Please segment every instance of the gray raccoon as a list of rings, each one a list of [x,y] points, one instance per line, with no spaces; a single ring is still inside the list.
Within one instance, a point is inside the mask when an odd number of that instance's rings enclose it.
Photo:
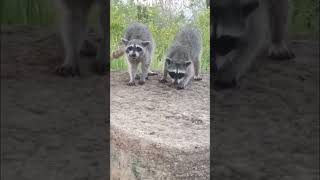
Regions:
[[[192,78],[195,80],[201,80],[200,73],[200,64],[201,56],[202,42],[200,34],[196,29],[189,27],[185,27],[177,34],[172,44],[167,53],[166,58],[164,65],[164,72],[163,77],[159,82],[163,83],[167,82],[167,77],[168,73],[172,81],[174,86],[178,89],[184,89],[189,83]]]
[[[285,42],[287,30],[288,0],[214,0],[215,15],[214,19],[216,26],[216,31],[215,35],[217,39],[215,48],[217,53],[217,71],[215,75],[214,88],[225,88],[237,86],[241,77],[245,74],[259,53],[261,53],[265,48],[269,49],[268,53],[269,57],[276,59],[289,59],[294,57],[294,55],[288,47]]]
[[[141,73],[139,82],[140,86],[144,84],[147,77],[148,77],[148,73],[151,74],[153,73],[149,69],[153,55],[153,51],[155,46],[153,38],[151,33],[145,25],[140,23],[133,23],[128,26],[123,39],[122,37],[122,43],[125,45],[121,47],[116,51],[112,53],[111,59],[118,58],[126,53],[126,57],[128,65],[128,69],[130,77],[128,84],[130,86],[135,86],[135,79],[138,66],[141,62]]]
[[[97,56],[96,60],[94,64],[97,72],[102,74],[106,71],[107,59],[107,50],[105,46],[106,42],[107,22],[106,11],[107,13],[107,2],[103,0],[80,0],[76,1],[72,0],[54,0],[57,10],[61,16],[60,19],[60,24],[61,32],[65,53],[65,58],[63,64],[57,67],[56,70],[57,73],[64,76],[72,75],[72,76],[81,74],[80,73],[78,62],[78,60],[80,57],[80,50],[86,35],[86,30],[87,18],[92,5],[96,3],[99,8],[100,28],[98,32],[101,37],[101,40],[98,49]]]

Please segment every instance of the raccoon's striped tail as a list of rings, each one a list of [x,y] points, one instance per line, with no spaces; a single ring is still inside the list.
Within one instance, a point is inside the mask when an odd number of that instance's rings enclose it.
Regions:
[[[112,60],[115,59],[120,58],[123,54],[124,56],[125,50],[125,46],[120,46],[116,51],[112,52],[110,59]]]

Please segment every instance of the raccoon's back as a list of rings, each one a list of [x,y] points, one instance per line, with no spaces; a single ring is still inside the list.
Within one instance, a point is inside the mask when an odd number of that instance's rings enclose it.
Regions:
[[[175,43],[180,44],[189,48],[190,48],[192,54],[196,56],[200,53],[202,45],[202,41],[201,36],[198,30],[194,28],[189,27],[185,27],[178,33],[175,39]]]
[[[153,42],[152,34],[151,33],[148,29],[146,25],[139,23],[135,22],[137,23],[133,23],[128,26],[125,36],[126,39],[130,41],[130,40],[135,39],[139,39],[145,41],[151,41]]]

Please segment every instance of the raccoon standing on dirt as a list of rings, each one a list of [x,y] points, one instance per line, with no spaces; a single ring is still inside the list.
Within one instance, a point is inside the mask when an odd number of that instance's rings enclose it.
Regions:
[[[167,53],[166,58],[164,65],[164,71],[163,78],[159,81],[162,83],[167,83],[167,73],[172,80],[174,86],[178,89],[184,89],[189,83],[192,78],[198,81],[203,80],[200,76],[200,64],[201,56],[202,42],[200,34],[195,28],[185,27],[177,34],[175,38],[173,43],[169,49]]]
[[[80,57],[80,50],[83,43],[84,38],[86,34],[86,27],[88,15],[92,5],[95,3],[97,3],[99,7],[100,29],[99,34],[100,32],[101,40],[98,49],[97,53],[97,57],[95,63],[95,70],[99,73],[103,74],[106,70],[107,60],[106,42],[107,23],[107,1],[101,0],[80,0],[76,1],[72,0],[54,0],[57,10],[61,16],[60,19],[60,25],[62,38],[66,55],[63,64],[57,67],[56,70],[57,73],[64,76],[69,76],[80,75],[80,73],[78,61]]]
[[[122,43],[125,45],[121,47],[116,51],[112,53],[111,59],[118,58],[124,54],[126,54],[126,56],[130,78],[129,82],[127,83],[130,87],[135,85],[135,79],[139,63],[141,63],[141,73],[139,82],[140,86],[144,84],[148,76],[148,73],[153,74],[149,69],[153,55],[153,51],[155,46],[153,38],[151,33],[145,25],[140,23],[133,23],[128,26],[124,38],[122,38]]]
[[[219,89],[237,86],[241,77],[245,74],[259,53],[266,47],[268,48],[268,56],[274,59],[290,59],[295,56],[287,46],[285,40],[287,32],[288,0],[215,0],[214,3],[215,12],[214,17],[215,25],[214,29],[216,41],[216,46],[217,64],[215,76],[214,87]]]

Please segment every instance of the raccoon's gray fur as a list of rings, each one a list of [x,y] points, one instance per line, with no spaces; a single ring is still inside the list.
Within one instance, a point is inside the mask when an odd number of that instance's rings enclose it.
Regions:
[[[84,38],[86,34],[86,30],[87,18],[92,5],[97,3],[99,7],[100,29],[99,34],[101,38],[97,53],[97,58],[94,64],[97,72],[99,73],[103,73],[106,71],[107,59],[107,50],[105,46],[106,42],[107,22],[106,11],[107,13],[107,2],[103,0],[77,0],[79,1],[71,0],[54,0],[58,11],[60,16],[60,23],[61,33],[65,51],[65,58],[63,64],[57,67],[56,70],[58,74],[66,76],[71,75],[78,75],[80,74],[78,62],[80,51]]]
[[[149,68],[153,55],[153,50],[155,46],[153,38],[151,33],[145,25],[140,23],[131,23],[128,27],[125,33],[124,38],[122,38],[122,42],[125,46],[120,47],[120,49],[113,53],[111,58],[117,58],[122,56],[125,52],[128,65],[128,69],[130,77],[128,84],[130,86],[135,86],[135,79],[138,66],[141,62],[141,73],[139,82],[140,86],[144,84],[149,72]]]
[[[167,73],[170,76],[174,85],[178,89],[184,89],[189,83],[192,78],[195,80],[201,80],[201,77],[199,76],[200,70],[200,66],[202,43],[200,33],[194,28],[189,27],[185,27],[177,34],[172,44],[167,53],[166,58],[164,65],[164,71],[163,78],[159,81],[163,83],[167,82]]]
[[[285,41],[287,30],[288,0],[214,0],[214,6],[216,13],[214,19],[216,25],[215,29],[216,31],[215,35],[217,39],[215,48],[217,53],[217,71],[215,75],[215,82],[214,87],[221,88],[232,87],[237,85],[241,77],[245,74],[255,58],[264,48],[268,47],[269,49],[268,55],[272,58],[279,59],[289,59],[294,57],[294,55],[287,47]]]

